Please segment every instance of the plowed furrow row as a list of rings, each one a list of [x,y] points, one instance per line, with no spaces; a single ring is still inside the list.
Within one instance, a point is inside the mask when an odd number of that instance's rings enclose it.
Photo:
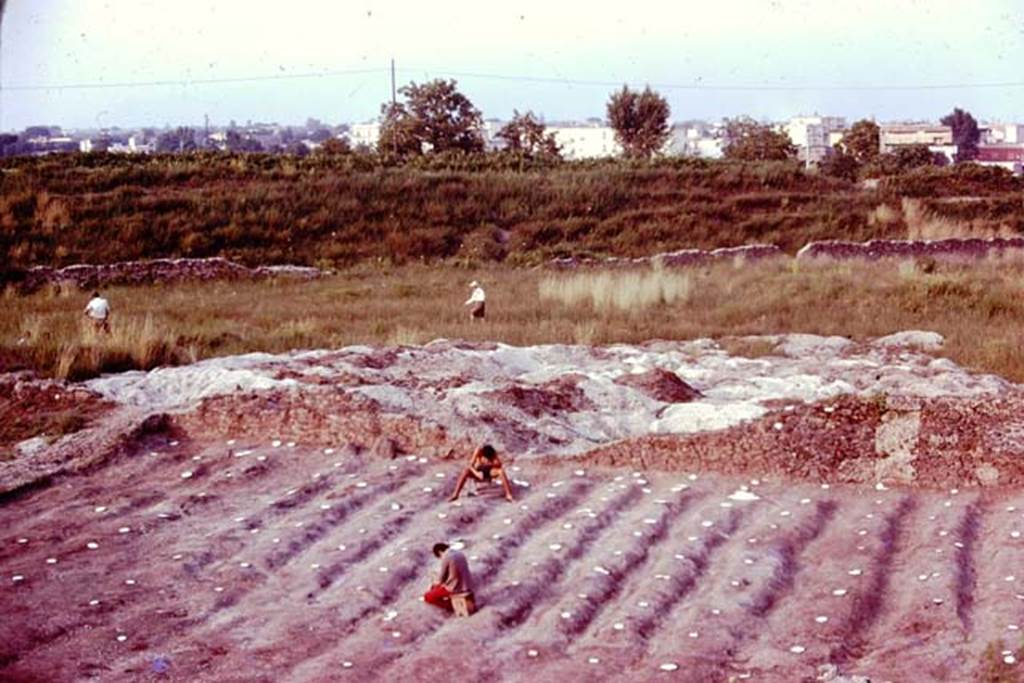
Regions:
[[[503,547],[498,543],[481,557],[469,556],[472,562],[488,567],[482,571],[477,589],[481,610],[470,620],[452,620],[424,606],[400,625],[405,640],[407,630],[409,637],[418,641],[418,649],[405,648],[397,651],[380,650],[372,653],[342,652],[334,653],[330,660],[350,659],[358,663],[360,671],[371,670],[392,677],[403,678],[403,668],[393,666],[409,654],[413,659],[406,666],[416,668],[420,654],[447,648],[452,638],[461,639],[467,635],[477,642],[494,643],[514,633],[517,626],[526,620],[534,610],[546,610],[545,601],[559,594],[560,580],[612,526],[622,513],[636,504],[644,496],[637,486],[611,497],[603,492],[596,492],[605,508],[585,507],[563,524],[569,528],[557,536],[559,542],[557,550],[547,547],[534,531],[524,535],[515,553],[503,557]],[[566,511],[581,501],[574,495],[569,505],[558,505]],[[324,662],[301,669],[312,671],[323,666]],[[291,680],[303,680],[298,669]],[[547,558],[523,562],[524,558]],[[425,620],[424,627],[416,624]]]

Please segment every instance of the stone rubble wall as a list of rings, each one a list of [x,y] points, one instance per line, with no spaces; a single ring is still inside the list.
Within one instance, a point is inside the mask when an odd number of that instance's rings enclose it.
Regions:
[[[873,240],[865,242],[853,242],[837,240],[809,242],[797,252],[795,258],[800,261],[819,259],[874,261],[887,258],[904,259],[926,258],[969,261],[997,257],[1024,258],[1024,237],[1009,238],[953,238],[937,240]],[[644,267],[659,264],[669,267],[690,267],[726,262],[752,262],[789,256],[776,245],[756,244],[711,250],[689,249],[636,258],[621,258],[613,257],[604,259],[572,257],[554,259],[548,263],[552,268],[569,270],[581,267]]]
[[[551,266],[561,269],[573,269],[579,267],[626,267],[649,266],[657,263],[668,267],[688,267],[721,262],[744,261],[757,261],[786,256],[784,250],[774,245],[756,244],[737,247],[720,248],[712,250],[686,249],[658,254],[649,257],[629,258],[614,257],[603,259],[570,257],[554,259],[550,262]]]
[[[887,258],[911,259],[922,258],[976,260],[991,257],[1024,256],[1024,238],[952,238],[937,240],[873,240],[859,243],[835,240],[808,243],[795,255],[798,260],[825,258],[840,260],[877,260]]]
[[[101,265],[79,264],[57,269],[45,266],[39,266],[29,269],[18,287],[27,292],[35,291],[49,284],[70,284],[82,289],[92,289],[118,285],[134,285],[160,283],[201,282],[219,280],[247,280],[279,277],[312,280],[320,277],[324,272],[316,268],[285,265],[281,266],[263,266],[252,268],[220,257],[195,259],[191,258],[163,259],[132,261]]]

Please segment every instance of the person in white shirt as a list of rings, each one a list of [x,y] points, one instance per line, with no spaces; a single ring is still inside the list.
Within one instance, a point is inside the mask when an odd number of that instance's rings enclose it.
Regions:
[[[84,309],[84,313],[93,323],[95,330],[110,333],[109,319],[110,321],[110,306],[108,301],[101,296],[99,292],[94,292],[90,300]]]
[[[470,306],[469,314],[472,321],[485,319],[485,306],[486,296],[484,290],[477,281],[472,281],[469,286],[474,289],[464,305]]]

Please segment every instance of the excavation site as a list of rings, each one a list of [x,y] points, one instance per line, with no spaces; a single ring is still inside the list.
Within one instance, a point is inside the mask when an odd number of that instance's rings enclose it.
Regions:
[[[241,355],[72,383],[25,378],[4,386],[8,395],[40,393],[87,407],[97,415],[89,427],[51,444],[22,443],[22,456],[0,465],[1,678],[6,681],[330,681],[401,680],[962,681],[1018,675],[1024,608],[1024,427],[1020,387],[992,375],[975,374],[938,355],[944,340],[935,333],[910,331],[864,342],[803,334],[752,338],[731,347],[709,340],[604,346],[550,345],[524,347],[439,340],[423,345]],[[464,618],[423,602],[438,569],[431,547],[438,541],[462,552],[473,574],[475,612]],[[515,499],[509,502],[495,482],[470,482],[455,503],[447,500],[475,447],[491,443],[503,462]]]

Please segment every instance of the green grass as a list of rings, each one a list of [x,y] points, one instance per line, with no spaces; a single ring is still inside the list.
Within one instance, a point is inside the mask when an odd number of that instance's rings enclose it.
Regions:
[[[784,262],[684,270],[555,273],[549,270],[496,266],[482,270],[454,266],[358,267],[319,281],[232,282],[111,289],[105,292],[114,310],[112,335],[96,335],[82,323],[86,294],[40,292],[26,297],[7,292],[0,314],[0,356],[9,367],[21,363],[53,376],[79,378],[130,368],[147,368],[251,351],[279,352],[302,348],[327,348],[359,343],[394,345],[420,343],[437,338],[501,341],[521,345],[543,343],[637,343],[652,339],[724,338],[796,332],[869,338],[909,329],[935,330],[948,338],[944,354],[968,367],[1024,382],[1024,267],[1013,263],[984,262],[973,266],[929,265],[927,272],[911,263],[807,265]],[[480,325],[469,322],[462,305],[471,279],[481,280],[488,290],[488,320]],[[603,288],[607,295],[583,297],[588,288]],[[751,347],[745,350],[759,355],[765,350]]]

